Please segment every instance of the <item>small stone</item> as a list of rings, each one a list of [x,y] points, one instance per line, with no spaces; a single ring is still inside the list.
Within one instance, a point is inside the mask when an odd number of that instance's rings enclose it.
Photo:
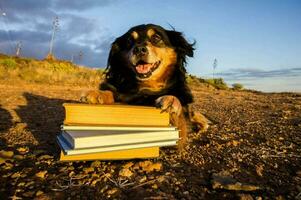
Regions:
[[[30,191],[23,193],[24,198],[25,197],[29,197],[27,198],[32,197],[33,197],[35,193],[34,191]]]
[[[101,162],[98,160],[94,161],[93,161],[90,166],[91,168],[100,167],[101,166]]]
[[[47,155],[43,155],[38,158],[41,160],[53,159],[53,156]]]
[[[100,181],[98,180],[93,180],[90,185],[93,186],[94,186]]]
[[[258,175],[262,177],[263,176],[263,172],[264,168],[263,165],[256,165],[256,172]]]
[[[21,172],[17,172],[13,174],[12,173],[11,178],[13,178],[14,179],[20,177],[21,174],[19,173]]]
[[[19,187],[22,187],[26,185],[26,183],[25,182],[21,182],[20,183],[19,182],[17,186]]]
[[[14,155],[14,159],[19,160],[23,160],[24,158],[24,156],[22,155]]]
[[[8,159],[13,157],[14,153],[13,151],[7,151],[1,150],[0,153],[0,157],[3,158],[8,158]]]
[[[116,195],[120,192],[118,188],[113,188],[111,189],[106,192],[108,194],[106,195],[113,196],[111,195]]]
[[[133,174],[134,173],[130,170],[126,168],[122,169],[119,171],[119,176],[125,177],[129,177],[128,178],[132,176]]]
[[[0,164],[5,163],[6,159],[0,157]]]
[[[41,171],[35,174],[35,176],[39,178],[44,179],[47,173],[47,171]]]
[[[154,171],[160,171],[162,168],[162,164],[160,163],[153,163],[155,164],[151,164],[143,168],[144,171],[148,173]]]
[[[83,168],[83,171],[87,174],[93,172],[94,172],[94,168],[90,167],[85,167],[87,168]]]
[[[29,148],[27,147],[21,147],[17,148],[17,151],[21,154],[25,154],[29,152]]]
[[[154,189],[158,189],[158,185],[157,184],[153,184],[151,187]]]
[[[240,200],[253,200],[253,197],[249,194],[240,194],[238,195]]]
[[[143,177],[139,179],[139,183],[145,182],[147,179],[146,175],[145,177],[144,175]]]
[[[36,196],[40,196],[40,195],[44,194],[44,192],[40,190],[36,192]]]
[[[237,181],[231,177],[226,175],[222,175],[223,173],[221,174],[213,174],[213,178],[211,182],[212,184],[213,189],[222,189],[240,191],[254,191],[260,189],[260,187],[252,185],[247,184],[243,184]]]
[[[233,139],[232,144],[234,147],[238,146],[239,142],[240,141],[234,140]]]
[[[129,168],[133,166],[135,164],[133,162],[130,162],[126,163],[126,164],[121,167],[123,168]]]

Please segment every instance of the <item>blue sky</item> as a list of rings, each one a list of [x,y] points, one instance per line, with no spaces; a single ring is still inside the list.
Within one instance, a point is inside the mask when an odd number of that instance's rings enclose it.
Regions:
[[[168,29],[171,25],[177,30],[183,32],[189,41],[196,41],[196,49],[194,58],[189,59],[187,69],[192,74],[203,77],[212,77],[212,64],[215,57],[218,61],[215,77],[223,77],[229,84],[236,82],[243,83],[246,87],[265,91],[294,91],[301,92],[301,0],[220,0],[162,1],[156,0],[150,1],[126,0],[128,1],[92,0],[81,1],[55,0],[46,1],[24,0],[5,0],[0,3],[1,11],[7,14],[0,19],[0,52],[13,53],[8,37],[13,42],[21,40],[23,44],[22,55],[27,56],[41,58],[47,54],[51,27],[51,19],[55,16],[59,16],[60,22],[60,30],[56,36],[54,52],[58,58],[71,59],[72,54],[76,62],[95,67],[105,66],[110,44],[115,38],[121,35],[134,25],[149,23],[158,24]],[[76,60],[76,56],[81,49],[85,53],[82,61]]]

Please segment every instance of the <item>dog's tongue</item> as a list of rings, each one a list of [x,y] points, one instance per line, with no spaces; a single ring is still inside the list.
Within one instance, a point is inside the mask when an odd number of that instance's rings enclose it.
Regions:
[[[141,74],[147,73],[151,70],[152,66],[152,64],[140,64],[136,66],[136,71]]]

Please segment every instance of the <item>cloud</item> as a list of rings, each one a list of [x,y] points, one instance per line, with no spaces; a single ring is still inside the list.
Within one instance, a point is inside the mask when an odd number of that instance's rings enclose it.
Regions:
[[[110,46],[114,39],[107,31],[105,27],[101,27],[96,19],[87,18],[80,15],[78,11],[87,10],[107,6],[116,1],[110,0],[87,0],[83,1],[79,0],[51,0],[47,1],[25,0],[10,0],[0,4],[0,11],[6,13],[6,16],[0,16],[3,20],[0,21],[0,25],[6,29],[0,30],[0,48],[2,52],[12,54],[16,45],[17,41],[22,41],[22,55],[41,59],[45,57],[48,52],[51,35],[52,25],[52,20],[55,16],[59,16],[59,30],[56,34],[54,46],[54,53],[57,58],[70,60],[73,54],[76,62],[76,57],[81,50],[84,54],[81,64],[94,67],[105,67]]]
[[[301,67],[296,67],[294,68],[279,69],[271,70],[264,70],[253,68],[242,68],[232,69],[227,71],[216,73],[216,75],[223,77],[227,79],[235,79],[235,80],[247,78],[251,79],[258,78],[278,77],[296,77],[301,75]]]
[[[98,7],[103,7],[112,4],[114,1],[116,4],[116,0],[70,0],[57,0],[55,1],[54,2],[54,8],[64,10],[75,10],[80,11]]]

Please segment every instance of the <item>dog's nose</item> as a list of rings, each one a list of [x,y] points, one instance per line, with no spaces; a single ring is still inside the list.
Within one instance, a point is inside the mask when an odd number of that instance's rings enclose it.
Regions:
[[[134,54],[138,55],[142,55],[142,56],[147,54],[148,52],[147,48],[148,47],[144,46],[140,45],[142,46],[136,46],[133,51]]]

